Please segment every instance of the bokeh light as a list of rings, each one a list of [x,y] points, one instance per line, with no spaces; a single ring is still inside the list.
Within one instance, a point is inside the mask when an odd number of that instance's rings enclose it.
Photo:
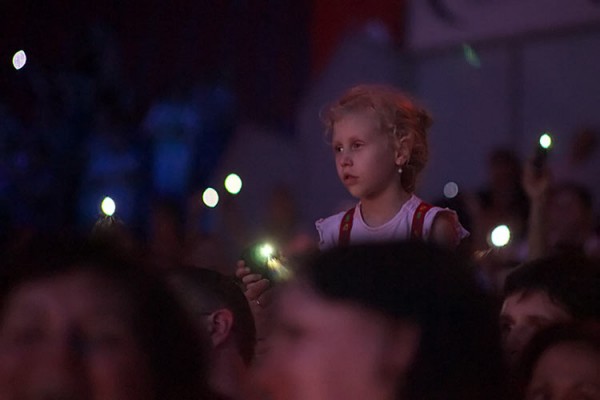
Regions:
[[[545,149],[549,149],[552,145],[552,138],[549,133],[545,133],[540,136],[539,141],[540,146]]]
[[[507,245],[510,241],[511,235],[509,227],[506,225],[499,225],[494,228],[491,233],[490,238],[492,245],[496,247],[503,247]]]
[[[291,270],[282,264],[281,260],[277,257],[269,257],[266,263],[272,275],[276,281],[288,280],[292,275]]]
[[[111,216],[115,213],[116,209],[116,204],[113,199],[107,196],[108,197],[105,197],[101,203],[101,209],[103,213],[107,216]]]
[[[463,43],[462,48],[463,46],[463,52],[465,59],[467,63],[476,68],[480,68],[481,66],[481,61],[476,51],[469,44]]]
[[[225,178],[224,185],[226,190],[231,194],[236,195],[241,191],[242,185],[242,181],[239,175],[235,174],[236,173],[231,173]]]
[[[459,191],[458,185],[454,182],[449,182],[445,184],[443,191],[445,197],[451,199],[457,196]]]
[[[217,192],[214,188],[209,187],[203,192],[202,199],[205,205],[211,208],[213,208],[217,206],[219,201],[219,196]]]
[[[268,258],[272,257],[274,253],[274,249],[273,246],[267,243],[261,246],[260,251],[261,256],[268,259]]]
[[[17,70],[19,70],[25,66],[27,59],[26,53],[22,50],[18,50],[14,55],[12,59],[13,67]]]

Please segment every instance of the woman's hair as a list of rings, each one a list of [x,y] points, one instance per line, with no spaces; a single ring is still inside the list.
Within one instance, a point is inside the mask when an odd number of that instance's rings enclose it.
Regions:
[[[133,333],[143,353],[147,355],[156,399],[213,399],[208,388],[207,367],[208,360],[206,343],[201,340],[201,336],[161,277],[153,273],[139,263],[139,258],[123,253],[107,242],[94,242],[71,238],[46,238],[35,239],[5,256],[1,262],[0,293],[0,318],[4,311],[12,293],[24,284],[75,273],[89,274],[112,286],[116,292],[124,293],[134,311],[132,317]]]
[[[304,280],[323,298],[363,306],[394,321],[409,321],[418,325],[421,333],[419,349],[405,382],[404,391],[397,396],[408,399],[501,399],[504,393],[504,376],[499,331],[492,303],[478,287],[468,267],[453,255],[429,244],[418,242],[401,242],[385,244],[371,244],[336,248],[315,256],[300,272],[299,278]]]
[[[409,138],[412,143],[411,154],[406,164],[402,166],[401,182],[404,189],[409,192],[414,192],[417,175],[422,171],[428,161],[428,151],[427,132],[431,125],[432,120],[428,112],[419,106],[407,95],[400,91],[388,86],[380,85],[358,85],[348,90],[341,98],[330,105],[321,116],[326,128],[326,132],[328,136],[332,135],[334,124],[349,114],[370,113],[375,117],[380,132],[388,134],[393,139]]]
[[[576,323],[557,325],[541,331],[530,341],[524,352],[523,357],[518,372],[518,388],[521,394],[524,394],[531,380],[535,368],[539,360],[545,352],[551,348],[560,344],[568,343],[576,345],[582,345],[595,352],[600,356],[600,324],[596,322],[588,322],[584,323]]]

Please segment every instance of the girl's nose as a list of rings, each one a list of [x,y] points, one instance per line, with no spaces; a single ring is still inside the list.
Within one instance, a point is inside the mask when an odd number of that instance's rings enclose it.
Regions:
[[[347,154],[341,154],[340,157],[341,158],[340,162],[341,166],[350,166],[352,165],[352,161],[351,157]]]

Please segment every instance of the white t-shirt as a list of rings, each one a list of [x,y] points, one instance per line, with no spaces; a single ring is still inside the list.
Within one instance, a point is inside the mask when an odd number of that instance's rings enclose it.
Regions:
[[[414,214],[418,206],[422,203],[421,199],[413,194],[410,199],[403,205],[399,211],[392,219],[381,225],[376,227],[368,226],[363,220],[360,206],[360,202],[354,209],[353,223],[350,234],[350,244],[370,242],[399,240],[411,238],[411,231]],[[320,237],[319,244],[319,248],[323,250],[336,246],[339,242],[340,224],[346,212],[345,211],[323,219],[319,219],[315,224]],[[424,215],[422,236],[425,241],[429,240],[432,225],[435,218],[439,212],[448,212],[454,217],[457,234],[461,240],[470,234],[461,225],[455,212],[447,208],[433,207]]]

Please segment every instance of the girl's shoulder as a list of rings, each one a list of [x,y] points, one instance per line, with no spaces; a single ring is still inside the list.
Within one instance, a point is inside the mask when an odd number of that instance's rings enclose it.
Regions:
[[[445,226],[447,230],[452,232],[452,237],[456,239],[456,245],[469,234],[460,223],[458,216],[454,210],[433,205],[426,202],[417,196],[413,194],[410,200],[403,207],[405,215],[410,218],[411,232],[416,233],[418,238],[422,238],[426,241],[435,240],[433,232],[441,225]]]
[[[355,213],[356,206],[346,210],[335,214],[328,217],[319,219],[315,222],[315,226],[319,234],[319,248],[323,250],[334,246],[338,243],[340,226],[345,215],[351,210]]]

